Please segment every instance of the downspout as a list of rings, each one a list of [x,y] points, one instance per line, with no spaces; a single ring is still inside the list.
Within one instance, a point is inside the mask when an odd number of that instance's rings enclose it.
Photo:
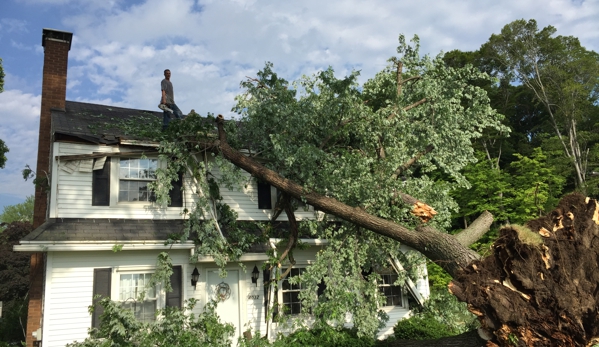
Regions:
[[[273,303],[274,298],[273,297],[272,283],[276,277],[276,271],[277,267],[274,267],[270,273],[270,277],[268,285],[269,286],[268,291],[267,304],[265,309],[266,329],[266,336],[268,340],[271,335],[271,331],[269,330],[273,327],[271,326],[272,318],[268,319],[269,310]],[[276,256],[276,246],[274,242],[270,241],[269,243],[274,253],[275,258]]]

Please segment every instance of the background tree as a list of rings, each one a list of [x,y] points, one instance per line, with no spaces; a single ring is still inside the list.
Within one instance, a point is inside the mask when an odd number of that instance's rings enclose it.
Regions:
[[[6,206],[4,207],[2,212],[0,215],[0,223],[8,224],[14,222],[27,222],[32,223],[33,219],[34,200],[34,196],[28,196],[25,201],[25,202],[18,204]],[[0,231],[6,227],[0,227]]]
[[[13,246],[18,244],[20,239],[25,236],[33,230],[31,222],[23,222],[17,221],[7,225],[3,223],[4,231],[0,233],[0,299],[3,303],[3,316],[0,322],[0,342],[20,343],[25,340],[25,331],[27,315],[27,293],[29,289],[29,266],[30,262],[29,255],[19,252],[13,252]]]
[[[9,151],[9,150],[5,143],[1,138],[0,140],[0,169],[5,167],[5,164],[7,159],[5,154]],[[0,57],[0,93],[4,91],[3,86],[4,88],[4,78],[5,76],[2,65],[2,60]]]
[[[533,92],[534,97],[544,108],[547,123],[553,128],[554,133],[563,149],[565,156],[569,158],[574,169],[576,186],[584,192],[587,188],[589,151],[592,145],[598,138],[595,132],[589,131],[598,119],[591,118],[597,114],[593,110],[599,97],[599,55],[582,47],[578,39],[571,36],[554,36],[556,29],[551,25],[539,30],[535,20],[517,20],[505,26],[500,33],[492,35],[488,42],[481,48],[481,52],[497,62],[502,67],[497,72],[502,79],[521,84]]]

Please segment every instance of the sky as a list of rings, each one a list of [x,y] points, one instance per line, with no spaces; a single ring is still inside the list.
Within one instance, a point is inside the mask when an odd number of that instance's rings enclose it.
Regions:
[[[171,69],[176,103],[185,115],[192,109],[203,115],[209,112],[233,117],[234,97],[242,92],[238,84],[247,77],[253,77],[268,62],[273,62],[276,73],[288,80],[315,73],[332,66],[339,78],[359,69],[362,83],[385,67],[389,58],[395,55],[399,34],[420,36],[421,53],[435,55],[456,49],[465,51],[476,50],[494,33],[499,33],[502,27],[517,19],[536,19],[540,28],[551,25],[557,28],[557,34],[576,36],[587,49],[599,51],[599,0],[421,0],[417,1],[379,0],[307,0],[301,1],[241,0],[0,0],[0,55],[6,76],[4,90],[0,95],[0,137],[10,149],[5,168],[0,170],[0,212],[4,206],[22,202],[35,191],[32,183],[21,178],[21,170],[28,164],[35,170],[40,111],[43,59],[42,28],[50,28],[74,33],[69,59],[67,89],[67,100],[158,111],[163,70]]]

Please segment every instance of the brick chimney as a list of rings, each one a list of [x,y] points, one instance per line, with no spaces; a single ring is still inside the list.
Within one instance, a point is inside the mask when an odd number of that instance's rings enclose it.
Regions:
[[[65,109],[68,56],[72,40],[72,33],[51,29],[43,29],[42,42],[44,49],[44,57],[42,91],[38,151],[36,170],[36,182],[42,184],[36,186],[35,192],[34,215],[33,227],[37,228],[46,221],[48,202],[46,187],[49,187],[50,162],[51,134],[51,110],[54,108]],[[34,344],[34,341],[42,340],[41,332],[44,278],[44,253],[35,253],[31,255],[30,270],[30,287],[26,342],[28,347],[39,346],[39,342]]]
[[[47,180],[49,173],[51,139],[51,109],[56,108],[65,109],[65,104],[67,75],[68,53],[71,47],[72,33],[50,29],[43,29],[42,40],[42,44],[44,47],[44,58],[40,121],[37,164],[36,169],[36,178],[42,185],[36,187],[35,194],[34,217],[33,227],[36,228],[45,222],[47,213],[47,196],[44,182],[49,185]]]

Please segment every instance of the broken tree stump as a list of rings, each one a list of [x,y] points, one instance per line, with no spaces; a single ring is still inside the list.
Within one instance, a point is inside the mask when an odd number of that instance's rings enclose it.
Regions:
[[[493,337],[486,346],[591,346],[599,341],[599,263],[599,206],[596,200],[587,198],[579,194],[572,194],[564,197],[556,209],[544,217],[528,222],[525,226],[509,225],[502,228],[498,239],[493,246],[493,253],[486,258],[472,263],[459,274],[449,285],[449,289],[458,299],[467,303],[470,311],[478,316],[482,327]]]

